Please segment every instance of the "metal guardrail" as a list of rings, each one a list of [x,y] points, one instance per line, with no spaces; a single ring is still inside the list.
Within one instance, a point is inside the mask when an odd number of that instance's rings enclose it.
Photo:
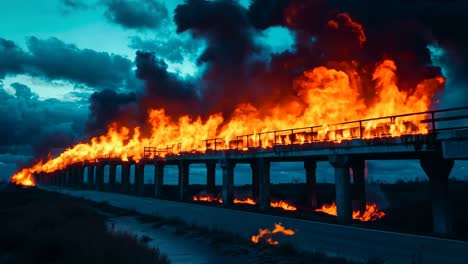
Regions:
[[[397,120],[404,119],[398,124],[406,126],[414,126],[414,123],[428,124],[427,132],[434,134],[441,131],[453,130],[468,129],[468,125],[454,126],[440,126],[438,123],[454,121],[467,120],[468,124],[468,106],[461,107],[404,114],[373,118],[329,124],[278,130],[236,136],[235,140],[227,142],[221,138],[204,139],[205,147],[205,151],[211,150],[215,151],[228,149],[235,150],[242,150],[263,147],[265,142],[272,146],[320,142],[325,142],[328,140],[319,138],[319,131],[326,129],[328,133],[342,134],[344,130],[349,134],[341,138],[347,140],[351,139],[380,138],[391,137],[390,126],[398,123]],[[149,147],[144,147],[144,158],[162,157],[173,154],[178,154],[182,151],[180,143],[163,148]],[[370,129],[365,125],[371,122],[379,124],[374,128]],[[408,117],[415,117],[422,116],[420,120],[412,121],[408,121]],[[369,136],[365,134],[374,129],[376,136]],[[404,133],[401,135],[414,134],[422,134],[420,133]],[[455,112],[464,112],[456,115]]]
[[[254,134],[250,134],[237,136],[235,140],[227,142],[219,138],[209,139],[205,140],[205,150],[235,149],[238,150],[263,147],[265,142],[270,142],[267,144],[273,146],[306,143],[323,142],[327,139],[320,139],[318,133],[322,129],[326,128],[329,133],[342,134],[344,130],[350,135],[341,137],[344,139],[355,139],[391,137],[390,130],[390,125],[397,123],[397,119],[403,119],[400,124],[407,126],[414,125],[415,122],[423,124],[430,124],[427,129],[428,133],[434,134],[440,131],[466,129],[468,129],[468,126],[454,126],[442,127],[438,126],[439,122],[468,120],[468,107],[453,108],[412,113],[366,119],[330,124],[279,130],[269,131]],[[365,125],[370,122],[378,123],[380,125],[374,128],[375,136],[368,136],[364,133],[371,131]],[[423,116],[421,120],[413,121],[407,121],[408,117]],[[458,111],[466,111],[458,115],[449,115]],[[401,135],[414,134],[419,133],[404,133]],[[438,115],[445,115],[439,117]]]
[[[163,157],[172,154],[176,154],[181,152],[182,151],[181,147],[181,143],[177,143],[179,144],[175,144],[165,147],[167,148],[148,147],[144,147],[143,157],[146,158]]]

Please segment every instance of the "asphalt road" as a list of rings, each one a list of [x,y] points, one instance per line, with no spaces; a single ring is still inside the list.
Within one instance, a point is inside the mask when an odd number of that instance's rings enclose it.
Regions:
[[[414,263],[413,259],[422,260],[415,263],[468,263],[468,243],[459,241],[381,231],[295,219],[241,211],[154,199],[137,197],[119,194],[89,191],[58,189],[48,187],[43,189],[53,190],[99,202],[106,201],[113,206],[135,210],[140,213],[168,217],[179,217],[190,223],[236,233],[246,238],[258,233],[259,228],[273,228],[274,223],[280,222],[287,228],[298,231],[294,236],[277,238],[281,242],[289,242],[301,250],[322,252],[328,255],[340,256],[355,260],[365,260],[375,257],[388,263]]]

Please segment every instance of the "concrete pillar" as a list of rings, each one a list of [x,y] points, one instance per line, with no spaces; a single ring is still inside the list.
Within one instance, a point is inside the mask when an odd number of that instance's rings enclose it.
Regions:
[[[259,176],[258,165],[256,160],[254,160],[254,161],[250,163],[252,174],[252,197],[258,204],[259,200],[259,187],[260,189],[259,180]]]
[[[121,190],[123,193],[127,193],[129,192],[130,180],[130,170],[131,164],[127,163],[123,163],[122,165],[121,163]]]
[[[304,162],[304,166],[306,173],[306,185],[308,205],[313,209],[317,208],[317,197],[316,176],[316,169],[317,165],[315,160],[311,159],[306,159]]]
[[[69,166],[65,169],[66,185],[68,188],[74,187],[73,177],[74,175],[74,168],[70,166]]]
[[[429,179],[432,202],[433,233],[442,234],[450,234],[452,231],[452,223],[449,202],[448,179],[454,164],[454,160],[446,160],[440,157],[428,157],[420,160],[421,167],[422,167]]]
[[[89,164],[88,167],[87,177],[87,181],[88,189],[94,189],[94,171],[95,167],[94,164]]]
[[[259,180],[259,205],[260,209],[266,209],[270,208],[270,161],[267,160],[263,158],[259,158],[258,160],[257,158],[257,168]]]
[[[104,186],[104,168],[105,164],[103,163],[97,163],[96,166],[96,174],[95,189],[99,191],[102,191]]]
[[[351,195],[350,172],[349,173],[350,165],[350,160],[348,156],[342,155],[333,155],[329,157],[330,164],[334,167],[335,173],[336,202],[337,208],[337,219],[339,223],[347,224],[352,222],[352,204]]]
[[[189,181],[189,165],[188,161],[184,160],[181,160],[178,165],[178,172],[179,188],[180,192],[179,193],[179,200],[184,200],[186,192],[186,189],[188,185]]]
[[[155,167],[154,184],[155,182],[154,191],[154,196],[157,197],[161,197],[162,189],[163,185],[164,173],[164,162],[157,162],[155,163]]]
[[[60,187],[66,187],[67,180],[66,169],[64,169],[60,171]]]
[[[116,164],[109,164],[109,189],[113,191],[115,190],[116,184]]]
[[[364,211],[366,210],[366,201],[365,178],[365,172],[366,164],[365,160],[361,159],[351,160],[351,165],[353,181],[352,194],[353,208],[356,208],[357,210]]]
[[[139,164],[135,164],[135,191],[137,196],[143,196],[144,194],[144,164],[140,163]]]
[[[215,190],[215,181],[216,167],[216,163],[214,162],[208,162],[206,163],[207,177],[207,192],[209,193],[213,193]]]
[[[79,165],[77,168],[77,177],[76,175],[77,179],[76,179],[77,181],[77,188],[81,188],[80,189],[84,187],[84,167],[83,165]]]
[[[228,206],[232,205],[234,197],[233,189],[234,179],[234,170],[235,164],[233,161],[229,160],[222,160],[220,164],[223,172],[222,187],[222,194],[223,206]]]

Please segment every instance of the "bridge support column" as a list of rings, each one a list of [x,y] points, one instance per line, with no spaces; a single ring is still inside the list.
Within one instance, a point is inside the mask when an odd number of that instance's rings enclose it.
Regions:
[[[70,166],[65,169],[66,187],[70,188],[74,187],[74,168]]]
[[[306,159],[304,162],[304,166],[306,173],[306,183],[307,195],[308,205],[313,209],[317,208],[317,198],[316,177],[316,169],[317,165],[315,160],[311,159]]]
[[[178,172],[179,196],[179,200],[184,200],[186,195],[186,191],[189,181],[189,165],[188,161],[182,159],[178,165]]]
[[[109,187],[111,191],[114,191],[116,186],[116,164],[109,164]]]
[[[61,187],[67,187],[67,168],[65,168],[65,169],[61,171]]]
[[[156,162],[155,164],[154,187],[154,196],[158,198],[161,197],[163,184],[164,176],[164,162]]]
[[[95,166],[93,164],[89,164],[91,165],[88,165],[87,177],[87,181],[88,189],[94,189],[94,180],[95,172],[94,174]]]
[[[135,164],[135,191],[137,196],[143,196],[144,194],[144,164]]]
[[[340,155],[334,155],[329,157],[330,164],[334,167],[335,173],[336,202],[337,208],[337,219],[339,223],[347,224],[352,222],[352,203],[351,196],[350,173],[349,171],[350,167],[350,161],[348,156]]]
[[[259,158],[258,160],[257,158],[257,167],[259,182],[259,198],[258,200],[260,209],[266,209],[270,208],[270,161],[267,160],[263,158]]]
[[[222,160],[220,164],[223,172],[222,187],[222,194],[223,206],[228,206],[232,205],[234,197],[233,187],[234,181],[234,170],[235,164],[233,161],[229,160]]]
[[[83,189],[84,183],[84,169],[83,165],[79,165],[77,168],[77,173],[76,171],[77,177],[76,175],[77,179],[77,188],[81,189],[82,187]]]
[[[216,163],[214,162],[208,162],[206,163],[207,177],[207,192],[209,193],[213,193],[215,190],[215,181],[216,167]]]
[[[125,164],[121,164],[121,191],[124,193],[128,193],[130,184],[130,169],[131,165],[128,163],[123,163]]]
[[[421,167],[422,167],[429,179],[432,202],[433,232],[440,234],[450,234],[452,231],[452,226],[449,202],[448,183],[448,179],[454,164],[454,160],[446,160],[440,157],[428,157],[420,160]]]
[[[58,186],[58,179],[57,174],[58,173],[54,172],[50,174],[51,178],[51,185],[54,186]]]
[[[256,201],[258,204],[259,200],[259,187],[260,189],[259,180],[259,174],[257,161],[256,160],[252,162],[251,161],[250,165],[252,173],[252,188],[251,186],[252,194],[252,199]]]
[[[353,176],[353,184],[352,193],[353,207],[361,211],[366,211],[366,201],[365,178],[365,172],[366,164],[365,160],[360,159],[358,160],[352,160],[351,165]]]
[[[104,168],[105,164],[101,163],[97,163],[99,164],[96,164],[96,175],[95,188],[96,190],[101,191],[103,190],[104,180]]]

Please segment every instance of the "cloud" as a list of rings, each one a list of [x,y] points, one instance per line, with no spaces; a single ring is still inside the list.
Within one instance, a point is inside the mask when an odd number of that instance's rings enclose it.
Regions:
[[[136,102],[136,94],[134,93],[124,94],[126,93],[118,93],[112,90],[107,89],[102,91],[93,93],[89,99],[90,103],[90,111],[88,120],[86,124],[86,132],[90,134],[94,134],[97,132],[104,132],[108,125],[113,121],[117,121],[116,119],[129,107]]]
[[[32,149],[38,157],[46,152],[49,147],[64,147],[69,145],[72,141],[77,139],[82,135],[87,112],[87,108],[76,103],[64,102],[54,99],[40,100],[37,95],[29,87],[19,83],[15,83],[11,85],[15,92],[14,96],[9,94],[0,86],[0,122],[4,129],[0,129],[0,151],[15,152],[24,148],[17,148],[13,146],[32,146]],[[42,141],[46,138],[53,138],[55,143],[48,146]]]
[[[177,77],[178,76],[167,71],[168,65],[161,59],[156,58],[155,53],[138,51],[136,55],[135,63],[137,68],[136,73],[137,78],[145,82],[145,93],[139,102],[143,112],[150,108],[158,108],[163,107],[170,113],[175,115],[193,112],[198,113],[199,99],[196,86],[189,80],[182,80]]]
[[[76,84],[100,89],[111,88],[115,89],[124,87],[134,79],[133,72],[131,71],[132,63],[131,61],[121,56],[104,52],[99,52],[89,49],[80,49],[74,45],[65,43],[57,38],[39,39],[35,37],[31,37],[27,39],[27,52],[23,50],[10,41],[4,39],[0,39],[0,57],[7,60],[0,60],[0,77],[4,77],[7,75],[24,74],[28,74],[50,80],[67,80]]]
[[[182,63],[185,57],[192,57],[201,47],[201,42],[196,40],[186,38],[182,38],[179,36],[170,36],[169,38],[165,38],[144,39],[138,36],[134,36],[130,38],[130,42],[129,47],[138,50],[150,52],[154,52],[157,57],[161,57],[165,59],[174,63]]]
[[[105,0],[104,3],[106,7],[105,15],[109,21],[120,25],[127,28],[136,29],[157,29],[168,17],[168,11],[164,4],[155,0]]]
[[[68,14],[72,12],[72,11],[81,10],[86,10],[90,8],[90,5],[85,2],[86,1],[80,0],[60,0],[59,3],[60,6],[59,7],[64,14]]]
[[[0,38],[0,58],[2,58],[0,61],[0,78],[4,78],[8,74],[16,74],[21,73],[25,70],[24,67],[27,62],[28,58],[28,54],[27,54],[12,41]]]

